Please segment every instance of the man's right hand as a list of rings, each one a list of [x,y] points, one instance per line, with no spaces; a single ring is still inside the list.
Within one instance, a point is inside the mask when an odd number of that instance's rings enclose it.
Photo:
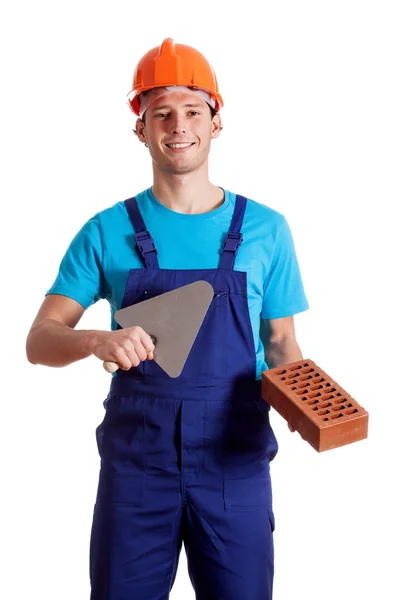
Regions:
[[[128,370],[133,367],[137,367],[142,362],[148,359],[152,360],[155,347],[151,338],[139,325],[114,331],[95,331],[90,334],[90,338],[87,345],[89,352],[104,362],[112,362],[117,363],[120,368],[124,370]]]

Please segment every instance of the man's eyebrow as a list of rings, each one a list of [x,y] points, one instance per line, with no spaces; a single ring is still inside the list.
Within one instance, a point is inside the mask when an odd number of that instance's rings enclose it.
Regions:
[[[203,104],[199,103],[188,103],[184,105],[184,107],[197,108],[204,108]],[[153,107],[152,108],[153,111],[155,111],[163,109],[170,109],[171,107],[172,106],[165,104],[167,105],[161,105]]]

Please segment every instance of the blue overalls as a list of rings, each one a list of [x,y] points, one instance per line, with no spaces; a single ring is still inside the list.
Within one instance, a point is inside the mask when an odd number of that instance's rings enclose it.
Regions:
[[[232,221],[224,242],[218,269],[178,270],[160,269],[153,241],[146,228],[134,197],[125,202],[135,230],[136,247],[144,267],[130,271],[121,308],[199,280],[207,280],[214,287],[214,297],[180,377],[170,379],[154,361],[146,361],[128,371],[118,370],[104,404],[106,416],[95,432],[101,464],[90,542],[91,600],[167,600],[174,581],[182,542],[186,551],[189,575],[198,600],[271,600],[274,562],[273,537],[274,522],[269,465],[277,451],[277,442],[269,422],[269,406],[261,397],[261,382],[256,380],[256,357],[247,300],[247,273],[234,270],[235,258],[242,240],[241,227],[246,205],[245,197],[237,196]]]

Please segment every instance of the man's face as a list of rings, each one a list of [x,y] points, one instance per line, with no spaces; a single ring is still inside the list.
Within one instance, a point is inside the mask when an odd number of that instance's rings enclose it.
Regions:
[[[148,107],[145,114],[145,125],[140,118],[137,122],[137,131],[140,141],[147,143],[154,165],[163,172],[174,174],[182,174],[191,172],[201,167],[207,160],[210,149],[211,139],[218,137],[221,126],[220,116],[216,114],[212,119],[209,106],[206,102],[194,94],[178,91],[159,96]]]

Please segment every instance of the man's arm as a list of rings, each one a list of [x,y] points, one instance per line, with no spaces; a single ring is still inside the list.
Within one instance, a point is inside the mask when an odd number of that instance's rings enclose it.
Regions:
[[[260,337],[263,343],[265,351],[265,359],[269,368],[273,368],[299,360],[303,358],[300,348],[296,340],[293,315],[288,317],[273,319],[261,319],[260,330]],[[289,431],[294,432],[294,428],[288,423]]]
[[[261,319],[260,331],[260,335],[265,351],[265,359],[269,367],[272,368],[300,360],[304,357],[296,340],[293,315],[288,317],[273,319]]]
[[[115,331],[85,330],[78,330],[74,329],[84,313],[84,307],[74,300],[65,296],[50,293],[45,299],[32,325],[26,341],[26,354],[30,363],[56,367],[62,367],[95,354],[100,360],[115,362],[124,370],[128,370],[133,366],[138,366],[142,361],[153,358],[154,345],[150,337],[142,328],[135,326]]]
[[[90,338],[94,331],[74,329],[81,318],[85,310],[83,306],[71,298],[62,295],[53,294],[46,296],[32,325],[26,340],[26,351],[28,360],[33,364],[39,364],[56,367],[62,367],[92,355],[88,345]]]

